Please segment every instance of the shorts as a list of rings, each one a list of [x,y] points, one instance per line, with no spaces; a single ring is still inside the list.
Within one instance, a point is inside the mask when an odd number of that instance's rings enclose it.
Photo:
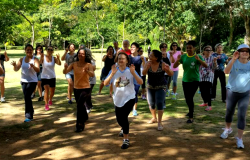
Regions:
[[[0,75],[0,77],[5,77],[5,68],[3,66],[4,73]]]
[[[74,80],[74,75],[72,74],[66,73],[68,74],[65,74],[66,79],[72,79],[73,82]]]
[[[56,78],[51,78],[53,79],[42,79],[42,86],[47,85],[49,85],[51,88],[56,86]]]

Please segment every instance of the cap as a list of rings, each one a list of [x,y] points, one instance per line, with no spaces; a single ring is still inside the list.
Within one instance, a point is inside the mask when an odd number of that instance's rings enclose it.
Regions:
[[[238,46],[237,50],[239,50],[243,48],[246,48],[250,50],[250,47],[246,44],[242,44]]]

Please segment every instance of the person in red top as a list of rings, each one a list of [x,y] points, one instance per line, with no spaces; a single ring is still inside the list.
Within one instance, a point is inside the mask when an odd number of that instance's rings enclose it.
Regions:
[[[131,55],[131,50],[129,49],[130,43],[128,40],[124,40],[123,43],[123,49],[119,51],[121,52],[125,52],[127,55]]]

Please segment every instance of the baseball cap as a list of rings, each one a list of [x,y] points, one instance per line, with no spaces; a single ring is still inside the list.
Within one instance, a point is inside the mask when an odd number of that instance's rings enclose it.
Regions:
[[[250,50],[250,47],[246,44],[242,44],[238,46],[237,51],[238,51],[243,48],[246,48]]]

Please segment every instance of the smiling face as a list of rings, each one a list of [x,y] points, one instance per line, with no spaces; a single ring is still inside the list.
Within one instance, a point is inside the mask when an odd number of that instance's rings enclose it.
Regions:
[[[138,48],[134,45],[132,45],[131,48],[131,53],[133,54],[137,52],[138,50]]]
[[[212,48],[210,47],[206,47],[203,52],[203,55],[207,57],[211,55],[212,51]]]
[[[156,58],[153,52],[151,52],[149,56],[150,61],[156,62],[157,60],[157,56]]]
[[[111,46],[108,50],[108,54],[111,55],[115,54],[114,53],[114,50]]]
[[[223,47],[224,46],[220,45],[216,48],[217,53],[222,53],[223,49]]]
[[[195,54],[194,53],[195,49],[196,48],[191,45],[187,45],[186,50],[189,55]]]
[[[167,45],[165,44],[160,48],[161,52],[166,52],[167,48]]]
[[[249,57],[249,49],[247,48],[243,48],[239,50],[239,58],[242,59],[248,59]]]
[[[127,56],[123,54],[119,54],[118,57],[118,62],[119,66],[126,66],[128,63]]]
[[[33,57],[33,48],[30,46],[28,46],[25,50],[26,56],[29,57]]]
[[[85,52],[84,50],[80,50],[78,54],[78,59],[81,60],[85,60],[85,55],[86,57]]]
[[[75,50],[75,47],[72,43],[69,47],[69,51],[72,52],[76,51]]]
[[[48,47],[47,49],[47,53],[48,55],[52,55],[53,53],[53,48],[52,47]]]

